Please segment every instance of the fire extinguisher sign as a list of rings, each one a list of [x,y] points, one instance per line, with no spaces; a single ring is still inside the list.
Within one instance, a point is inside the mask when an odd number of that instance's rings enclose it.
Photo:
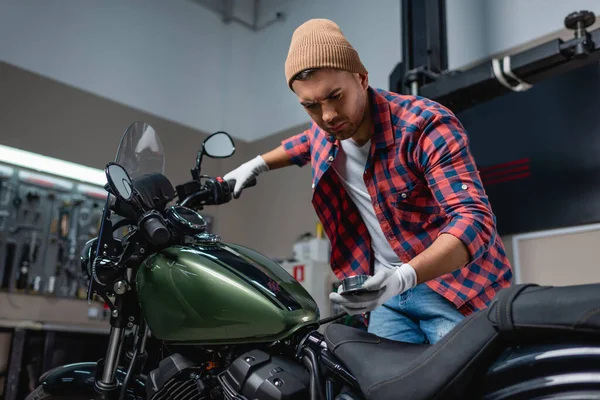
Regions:
[[[299,282],[303,282],[304,280],[304,265],[297,265],[293,267],[293,278]]]

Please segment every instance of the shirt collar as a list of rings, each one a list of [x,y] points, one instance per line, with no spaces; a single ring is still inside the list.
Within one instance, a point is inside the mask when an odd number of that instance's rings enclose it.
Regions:
[[[368,91],[369,101],[371,109],[373,126],[374,131],[371,139],[377,149],[383,149],[391,146],[394,144],[395,140],[394,132],[392,128],[389,103],[384,97],[371,87],[369,86]],[[330,143],[338,144],[336,138],[328,134],[327,139]]]
[[[389,103],[387,99],[371,87],[368,88],[369,93],[372,117],[374,131],[373,133],[372,140],[375,144],[377,149],[383,149],[392,146],[395,142],[395,136],[391,121],[391,116]]]

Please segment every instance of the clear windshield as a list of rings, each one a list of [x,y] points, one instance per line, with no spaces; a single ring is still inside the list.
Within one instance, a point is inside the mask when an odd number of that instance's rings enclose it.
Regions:
[[[162,144],[158,135],[152,126],[142,121],[138,121],[129,126],[122,137],[116,157],[115,162],[125,168],[129,175],[133,179],[148,173],[159,173],[164,174],[164,166],[165,162],[164,151]]]

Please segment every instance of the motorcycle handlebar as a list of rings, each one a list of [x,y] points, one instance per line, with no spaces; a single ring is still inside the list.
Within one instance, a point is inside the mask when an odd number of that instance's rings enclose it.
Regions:
[[[254,177],[246,183],[243,188],[245,189],[256,185],[257,184],[257,180],[256,177]],[[236,180],[232,179],[227,181],[227,182],[232,192],[235,186]]]
[[[167,244],[171,237],[171,234],[162,217],[158,216],[156,211],[151,211],[139,217],[141,210],[136,210],[133,206],[110,195],[109,208],[118,214],[134,221],[138,220],[138,226],[146,235],[151,244],[159,246]],[[195,208],[205,205],[216,205],[225,203],[231,200],[236,181],[232,180],[225,181],[220,178],[210,178],[200,189],[189,195],[179,205]],[[246,183],[244,189],[254,186],[258,183],[255,177]]]
[[[151,214],[141,219],[140,225],[144,231],[149,240],[151,244],[158,246],[166,245],[169,241],[171,236],[169,229],[165,225],[162,219],[157,216]]]

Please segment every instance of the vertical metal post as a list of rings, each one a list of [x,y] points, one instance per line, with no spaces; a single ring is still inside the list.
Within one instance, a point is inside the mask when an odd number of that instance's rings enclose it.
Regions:
[[[448,61],[447,50],[446,15],[445,0],[402,0],[401,7],[402,53],[402,62],[400,68],[404,71],[399,71],[397,66],[392,73],[391,79],[400,80],[400,82],[390,82],[390,87],[404,93],[409,92],[416,96],[419,87],[423,85],[434,76],[446,70]]]
[[[427,66],[429,70],[435,73],[440,73],[448,69],[447,31],[446,24],[446,13],[445,0],[425,0],[426,20],[426,39],[428,54]]]
[[[233,0],[222,0],[222,21],[227,24],[231,22],[233,19],[233,6],[234,8]]]
[[[25,346],[26,334],[26,330],[17,328],[13,331],[12,345],[8,370],[5,395],[4,400],[17,400],[21,371],[22,367],[23,351]]]
[[[417,81],[416,80],[411,82],[411,95],[416,96],[418,95],[418,91],[419,85]]]
[[[53,365],[52,366],[55,343],[55,339],[56,333],[53,331],[45,331],[44,347],[43,354],[43,363],[42,372],[45,372],[51,369]]]

